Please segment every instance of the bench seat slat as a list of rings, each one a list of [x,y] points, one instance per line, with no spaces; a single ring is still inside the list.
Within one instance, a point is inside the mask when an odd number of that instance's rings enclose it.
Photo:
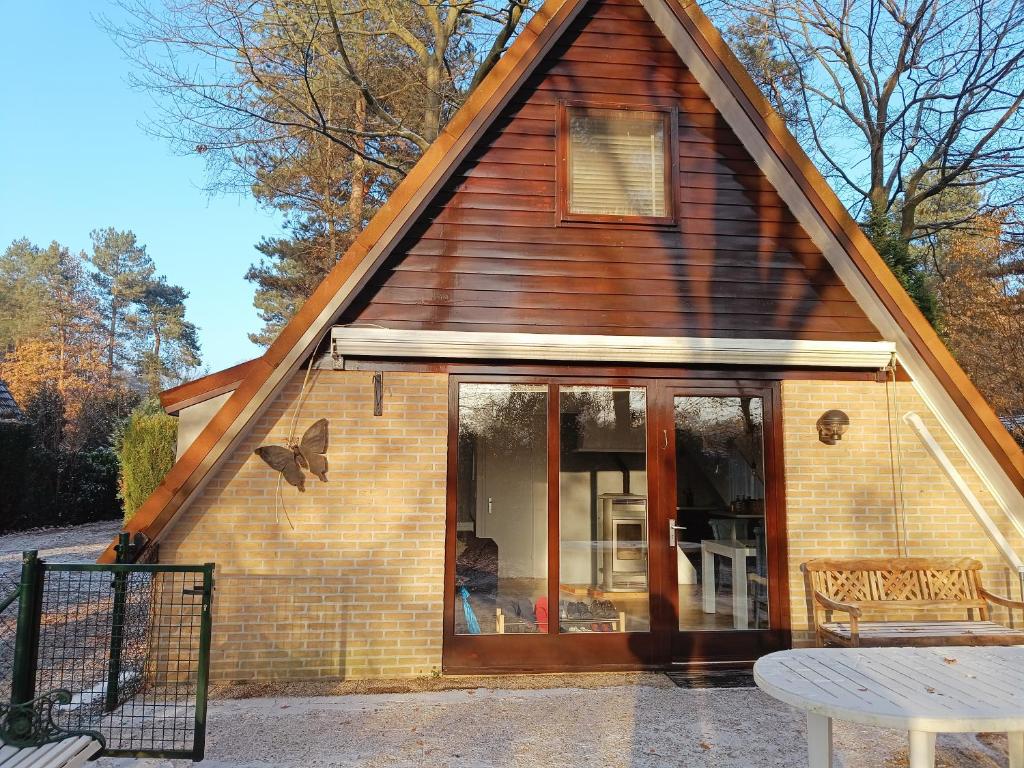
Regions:
[[[861,621],[857,627],[861,644],[877,646],[926,645],[1001,645],[1024,644],[1024,631],[1012,629],[990,621],[941,621],[881,622]],[[852,641],[849,622],[825,622],[820,625],[821,630],[833,639],[845,645]]]
[[[79,760],[80,756],[89,749],[91,744],[95,744],[97,749],[99,744],[87,736],[80,736],[73,739],[67,739],[58,743],[58,748],[48,757],[48,761],[38,766],[38,768],[66,768],[79,765],[87,758]]]
[[[9,746],[0,747],[0,768],[79,768],[100,750],[100,743],[87,736],[75,736],[38,747],[17,748]]]
[[[80,768],[86,764],[96,753],[100,751],[101,747],[98,741],[90,740],[85,748],[74,755],[65,762],[62,768]]]
[[[937,610],[965,610],[975,608],[980,609],[988,606],[984,599],[944,600],[894,600],[875,600],[843,601],[847,604],[857,606],[863,610],[876,612],[881,611],[903,612],[910,611],[921,612]]]
[[[52,749],[53,745],[48,744],[41,747],[32,747],[19,749],[5,768],[25,768],[44,759],[46,754]]]

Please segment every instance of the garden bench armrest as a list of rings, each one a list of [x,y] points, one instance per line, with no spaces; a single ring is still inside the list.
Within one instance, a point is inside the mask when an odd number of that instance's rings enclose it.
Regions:
[[[827,610],[844,612],[848,614],[853,618],[859,618],[863,615],[861,608],[854,604],[838,602],[815,590],[813,593],[813,599]]]
[[[988,602],[1005,607],[1009,609],[1016,609],[1024,611],[1024,601],[1015,600],[994,594],[981,587],[979,590],[979,596]]]

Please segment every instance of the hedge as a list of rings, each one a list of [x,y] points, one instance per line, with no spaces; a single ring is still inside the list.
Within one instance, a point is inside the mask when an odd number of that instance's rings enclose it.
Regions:
[[[120,465],[120,494],[124,508],[124,521],[128,521],[156,488],[174,463],[176,450],[177,420],[166,414],[151,401],[141,405],[133,411],[118,441],[118,457]]]

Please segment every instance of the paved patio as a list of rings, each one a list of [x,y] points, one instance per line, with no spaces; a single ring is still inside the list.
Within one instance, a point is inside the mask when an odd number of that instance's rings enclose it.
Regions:
[[[643,675],[632,684],[581,688],[444,690],[431,692],[362,694],[316,697],[274,697],[221,700],[211,702],[208,759],[202,764],[210,768],[315,768],[326,766],[473,768],[508,766],[655,768],[674,766],[728,768],[796,768],[806,764],[803,717],[753,689],[694,691],[669,686],[663,675]],[[907,765],[904,734],[841,724],[836,725],[836,765],[846,768],[894,768]],[[987,768],[1006,765],[1006,742],[1003,736],[939,736],[938,765]],[[107,758],[96,765],[111,768],[124,763]],[[147,766],[171,766],[172,762],[153,760],[141,762]]]

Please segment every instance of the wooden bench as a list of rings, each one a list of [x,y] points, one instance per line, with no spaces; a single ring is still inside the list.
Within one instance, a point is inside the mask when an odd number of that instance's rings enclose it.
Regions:
[[[101,732],[88,730],[70,730],[54,722],[55,707],[66,706],[72,701],[72,693],[63,689],[54,689],[25,702],[13,704],[0,700],[0,768],[78,768],[99,755],[105,747],[105,740]]]
[[[74,736],[62,740],[35,747],[0,746],[0,768],[79,768],[92,758],[102,747],[101,743],[87,736]]]
[[[1024,645],[1024,630],[1007,627],[990,620],[990,604],[1024,611],[1024,603],[995,595],[984,589],[979,575],[983,565],[975,559],[894,558],[893,559],[816,559],[801,564],[819,645],[860,646]],[[943,616],[963,611],[964,620],[939,619],[863,621],[865,613],[887,616],[926,613]],[[833,621],[835,613],[845,614],[846,621]]]

